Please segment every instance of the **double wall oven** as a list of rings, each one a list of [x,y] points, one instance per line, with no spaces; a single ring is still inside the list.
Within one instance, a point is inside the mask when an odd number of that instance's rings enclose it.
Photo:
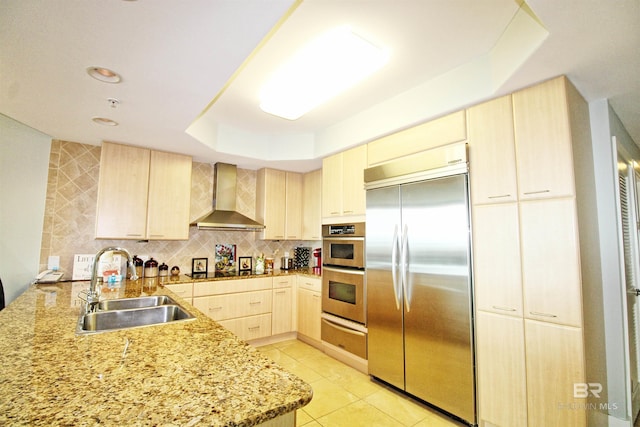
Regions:
[[[322,287],[322,319],[321,336],[323,341],[337,347],[363,359],[367,359],[366,297],[365,276],[365,223],[323,225],[323,252]]]

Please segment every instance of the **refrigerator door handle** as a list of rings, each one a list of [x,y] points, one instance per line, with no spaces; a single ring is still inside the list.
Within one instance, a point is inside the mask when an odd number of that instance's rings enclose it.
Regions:
[[[407,312],[410,312],[410,296],[408,292],[408,261],[408,226],[405,224],[402,237],[401,250],[401,265],[402,287],[404,295],[404,299]]]
[[[399,286],[398,283],[398,254],[399,246],[398,225],[396,224],[394,228],[393,242],[392,251],[392,278],[394,294],[395,301],[397,310],[400,310]]]

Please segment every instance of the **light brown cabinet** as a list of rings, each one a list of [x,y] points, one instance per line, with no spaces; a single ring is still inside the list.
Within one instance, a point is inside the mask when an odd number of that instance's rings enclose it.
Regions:
[[[302,212],[302,240],[322,240],[322,213],[321,209],[322,193],[322,169],[318,169],[304,174],[303,177]]]
[[[470,184],[471,201],[475,204],[510,202],[517,201],[516,163],[514,138],[512,105],[511,96],[509,95],[468,108],[469,134],[468,146],[469,150]]]
[[[193,283],[177,283],[173,284],[167,283],[169,284],[165,284],[165,287],[178,296],[182,298],[187,302],[193,306]]]
[[[467,137],[465,110],[462,110],[384,137],[367,144],[367,164],[371,166],[447,144],[464,141]]]
[[[163,152],[151,151],[149,178],[149,190],[147,214],[147,238],[155,240],[175,240],[188,239],[189,235],[192,158],[187,156]]]
[[[476,308],[481,310],[521,317],[523,313],[519,227],[518,206],[515,202],[505,204],[474,205],[472,211],[474,259],[474,277]]]
[[[151,151],[146,149],[118,144],[104,142],[101,151],[100,170],[96,219],[96,238],[115,239],[182,240],[188,239],[192,160],[189,156]]]
[[[265,229],[260,232],[260,238],[267,240],[300,240],[302,235],[302,175],[297,173],[265,168],[258,170],[256,184],[256,219],[265,225]]]
[[[295,276],[273,277],[272,316],[272,335],[276,335],[291,332],[295,330],[296,324],[294,315],[296,307],[296,298],[294,298],[294,290]]]
[[[528,201],[520,203],[523,283],[525,307],[524,314],[527,318],[578,327],[582,327],[582,316],[580,262],[575,204],[574,198],[562,198],[545,200]]]
[[[318,346],[321,341],[321,316],[322,312],[321,301],[321,283],[320,279],[301,276],[298,282],[297,298],[298,314],[298,335],[302,340]]]
[[[567,91],[574,88],[566,88],[566,78],[557,78],[538,85],[513,93],[514,128],[517,157],[517,168],[519,195],[520,199],[558,197],[575,195],[574,180],[574,168],[572,156],[572,133]],[[586,123],[588,127],[588,116]]]
[[[477,393],[479,397],[479,412],[483,421],[489,425],[515,427],[522,427],[527,426],[527,388],[525,358],[524,325],[522,317],[515,317],[479,311],[476,317],[477,359]]]
[[[367,148],[365,144],[323,159],[322,180],[322,215],[324,223],[330,223],[345,217],[364,217],[366,208],[366,194],[364,188],[364,170],[367,166]]]
[[[586,400],[573,398],[574,383],[585,383],[585,347],[582,312],[584,308],[583,289],[595,286],[598,279],[584,272],[592,262],[598,263],[596,251],[589,250],[589,236],[581,233],[598,227],[595,216],[583,214],[594,207],[589,205],[593,199],[593,163],[587,154],[591,152],[587,104],[563,76],[513,94],[513,138],[509,124],[509,98],[503,97],[469,109],[470,174],[473,228],[474,274],[476,302],[479,421],[481,425],[501,426],[534,425],[586,426],[585,411],[572,409],[585,404]],[[574,158],[581,158],[581,164],[574,163]]]
[[[574,397],[574,385],[585,383],[585,366],[582,329],[529,320],[525,320],[525,334],[527,378],[528,418],[529,426],[548,426],[579,427],[586,426],[585,408],[587,404],[586,399]]]
[[[270,336],[272,328],[271,322],[272,316],[272,289],[273,285],[272,278],[257,278],[219,281],[197,282],[193,283],[193,305],[209,317],[216,321],[242,339],[246,340],[262,338]]]
[[[96,215],[96,238],[144,239],[146,235],[147,202],[149,182],[150,150],[146,149],[104,142],[101,148],[100,167],[98,187],[98,197]]]

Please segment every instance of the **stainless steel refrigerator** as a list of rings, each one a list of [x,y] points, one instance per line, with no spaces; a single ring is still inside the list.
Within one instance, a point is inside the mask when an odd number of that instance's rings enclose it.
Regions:
[[[470,229],[466,146],[460,145],[454,153],[435,151],[413,161],[401,161],[365,170],[366,198],[366,276],[367,296],[368,364],[370,374],[471,424],[476,424],[474,344],[472,295],[470,267]]]

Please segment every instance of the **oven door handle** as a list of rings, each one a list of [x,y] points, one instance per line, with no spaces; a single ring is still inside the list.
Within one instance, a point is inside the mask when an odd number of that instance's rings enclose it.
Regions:
[[[405,223],[402,237],[401,250],[401,262],[402,284],[406,309],[407,312],[410,312],[410,295],[408,291],[409,286],[408,279],[408,268],[409,258],[408,239],[408,227]]]
[[[397,223],[394,228],[394,231],[392,247],[392,279],[394,295],[397,310],[400,310],[400,302],[399,291],[400,293],[398,278],[398,271],[399,267],[398,262],[398,253],[400,244],[399,240],[398,229]]]

